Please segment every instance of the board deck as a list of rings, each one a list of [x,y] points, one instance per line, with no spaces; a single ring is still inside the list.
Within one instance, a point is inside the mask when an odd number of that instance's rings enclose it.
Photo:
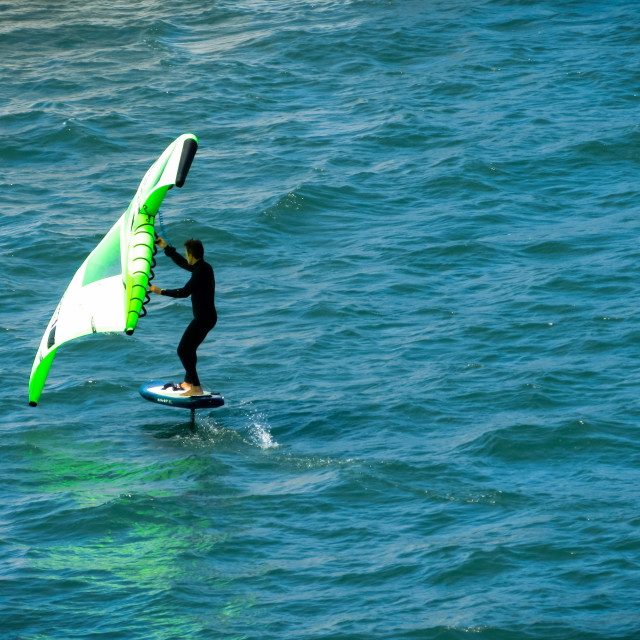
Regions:
[[[195,409],[214,408],[224,405],[224,398],[219,394],[205,391],[204,395],[196,396],[182,396],[183,390],[162,389],[167,383],[163,381],[153,381],[142,385],[139,390],[142,397],[150,401],[170,406],[195,410]]]

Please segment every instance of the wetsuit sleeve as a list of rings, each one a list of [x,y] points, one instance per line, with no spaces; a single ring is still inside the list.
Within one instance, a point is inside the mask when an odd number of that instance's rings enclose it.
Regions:
[[[193,288],[193,276],[185,285],[184,287],[177,289],[161,289],[161,295],[176,298],[185,298],[190,296],[192,292]]]
[[[186,258],[177,252],[176,248],[168,245],[164,250],[165,254],[173,260],[175,264],[184,269],[188,271],[193,271],[193,266],[188,264]]]

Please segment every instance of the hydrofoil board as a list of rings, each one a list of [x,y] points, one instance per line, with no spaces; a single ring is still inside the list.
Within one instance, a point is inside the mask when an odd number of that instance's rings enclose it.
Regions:
[[[184,390],[163,381],[153,381],[142,385],[139,390],[142,397],[150,401],[174,407],[191,409],[192,410],[219,407],[224,405],[224,398],[220,394],[204,391],[204,395],[192,396],[182,396]]]

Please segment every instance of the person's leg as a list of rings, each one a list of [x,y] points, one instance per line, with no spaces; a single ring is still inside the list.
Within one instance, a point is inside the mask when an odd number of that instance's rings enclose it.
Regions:
[[[202,392],[196,367],[197,361],[197,356],[196,351],[199,345],[203,342],[211,327],[193,320],[186,329],[178,346],[177,353],[185,369],[185,381],[186,385],[182,385],[187,391],[191,389]]]

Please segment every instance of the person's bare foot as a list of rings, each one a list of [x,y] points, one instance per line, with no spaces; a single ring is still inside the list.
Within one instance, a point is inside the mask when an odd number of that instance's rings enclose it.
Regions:
[[[186,392],[180,395],[184,397],[195,396],[205,395],[201,386],[191,386]]]
[[[179,386],[184,390],[187,391],[191,389],[192,387],[191,383],[183,382],[178,385]]]

